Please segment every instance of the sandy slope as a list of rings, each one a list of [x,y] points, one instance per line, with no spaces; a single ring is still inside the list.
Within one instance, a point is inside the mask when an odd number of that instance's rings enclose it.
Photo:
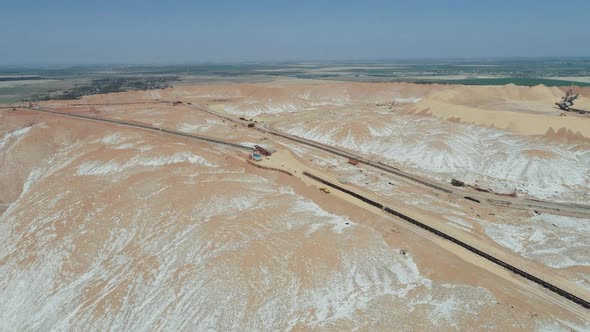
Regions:
[[[390,327],[409,329],[457,328],[471,326],[512,328],[518,324],[527,328],[547,326],[552,319],[532,320],[525,309],[505,309],[487,289],[444,278],[438,281],[425,276],[412,257],[399,254],[380,233],[362,224],[362,215],[341,209],[339,213],[329,212],[302,194],[306,189],[290,185],[275,176],[244,168],[246,164],[225,151],[202,144],[188,144],[152,135],[106,127],[75,134],[60,143],[48,164],[35,164],[22,185],[22,192],[0,219],[2,278],[0,282],[1,323],[4,329],[78,329],[89,330],[120,329],[142,330],[161,329],[256,329]],[[78,125],[70,120],[60,124],[50,121],[19,134],[45,139],[63,128]],[[408,250],[422,256],[420,247],[409,245]],[[9,148],[18,146],[20,141],[12,141]],[[5,146],[1,152],[10,159]]]
[[[3,329],[164,330],[220,329],[225,330],[295,329],[448,330],[531,330],[590,329],[577,315],[516,288],[514,284],[451,253],[420,234],[397,227],[395,223],[302,183],[293,177],[248,166],[243,153],[205,144],[131,129],[22,112],[2,112],[0,132],[1,183],[3,188],[0,199],[8,207],[0,217],[0,325]],[[417,171],[444,179],[459,174],[503,189],[522,183],[521,191],[567,199],[582,197],[588,186],[588,147],[579,141],[566,142],[411,114],[413,109],[443,87],[390,84],[359,84],[286,81],[263,84],[202,86],[86,97],[77,103],[130,102],[179,99],[239,116],[250,116],[288,131],[412,167]],[[327,155],[269,139],[259,132],[240,127],[186,105],[152,104],[72,106],[65,102],[46,102],[59,109],[147,123],[239,142],[260,142],[274,148],[288,147],[303,161],[346,182],[444,217],[452,228],[488,238],[522,256],[559,270],[585,287],[587,280],[586,230],[574,224],[589,222],[548,215],[523,217],[529,212],[479,210],[464,202],[448,201],[372,171],[365,171]],[[395,106],[375,106],[395,100]],[[569,248],[557,252],[566,242]]]
[[[574,114],[569,114],[565,117],[559,117],[560,111],[556,109],[554,103],[559,100],[564,93],[563,89],[540,86],[530,87],[520,87],[512,85],[500,86],[469,86],[432,84],[422,85],[403,83],[354,83],[286,79],[274,82],[254,84],[215,84],[192,86],[181,86],[171,89],[132,92],[84,97],[82,102],[125,102],[143,100],[170,100],[201,101],[206,100],[213,104],[223,104],[222,108],[232,115],[260,116],[314,109],[355,104],[398,103],[419,102],[408,109],[413,112],[424,112],[440,118],[509,130],[528,135],[543,135],[549,132],[561,132],[562,136],[575,138],[578,134],[590,139],[589,117],[579,117]],[[576,89],[583,95],[575,104],[581,108],[590,108],[590,88]]]
[[[590,266],[589,255],[586,244],[590,233],[587,229],[590,221],[584,218],[554,215],[524,210],[504,209],[497,206],[469,203],[461,197],[442,195],[419,186],[412,182],[407,182],[374,168],[350,165],[346,159],[333,157],[325,152],[298,146],[290,143],[285,146],[303,160],[308,160],[313,167],[312,173],[323,172],[334,173],[334,182],[355,186],[359,191],[375,193],[378,201],[409,210],[409,206],[419,209],[420,213],[419,221],[426,217],[436,220],[435,227],[445,224],[449,225],[448,231],[458,230],[476,238],[475,243],[490,245],[502,250],[514,253],[535,263],[537,269],[559,274],[569,280],[573,281],[583,288],[590,290]]]
[[[373,116],[372,114],[360,116],[351,112],[335,114],[327,121],[315,121],[308,118],[281,122],[276,127],[291,134],[327,144],[352,150],[389,163],[393,162],[415,169],[421,173],[447,182],[454,178],[461,179],[469,183],[476,183],[499,192],[509,193],[515,190],[520,193],[542,198],[551,198],[559,200],[590,201],[589,188],[590,151],[576,144],[557,143],[543,138],[519,136],[505,131],[483,128],[476,126],[451,123],[428,117],[401,115]],[[350,126],[338,126],[348,122]]]

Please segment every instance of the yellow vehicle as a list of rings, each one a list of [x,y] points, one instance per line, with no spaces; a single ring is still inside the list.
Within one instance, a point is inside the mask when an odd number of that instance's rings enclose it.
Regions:
[[[320,191],[324,193],[329,194],[331,192],[329,188],[325,187],[321,187],[323,188],[319,188]]]

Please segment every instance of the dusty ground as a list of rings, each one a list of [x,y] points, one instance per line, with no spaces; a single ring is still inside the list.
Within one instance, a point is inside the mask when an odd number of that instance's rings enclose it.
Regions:
[[[460,97],[461,88],[399,84],[327,83],[291,80],[272,83],[188,86],[157,91],[91,96],[78,101],[43,102],[42,107],[81,114],[146,123],[177,130],[211,136],[238,143],[256,143],[278,150],[275,155],[261,164],[291,171],[294,177],[246,164],[247,152],[137,129],[24,111],[0,111],[0,160],[2,164],[0,202],[0,321],[4,330],[74,329],[95,330],[215,329],[230,330],[290,329],[447,330],[589,330],[587,311],[418,229],[334,192],[326,195],[318,191],[318,184],[299,176],[304,169],[325,176],[427,220],[544,275],[588,297],[590,285],[590,255],[588,248],[590,219],[506,209],[451,198],[368,167],[349,165],[347,160],[242,126],[200,109],[209,109],[234,118],[253,118],[257,124],[358,152],[442,181],[458,176],[499,191],[517,189],[521,195],[588,202],[590,158],[588,118],[561,117],[542,101],[557,99],[562,91],[502,87],[492,91],[474,86]],[[540,120],[518,126],[502,125],[523,117]],[[174,107],[168,102],[177,100],[184,102]]]

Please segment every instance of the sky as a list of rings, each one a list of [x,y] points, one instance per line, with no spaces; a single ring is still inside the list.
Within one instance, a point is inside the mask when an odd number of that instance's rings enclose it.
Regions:
[[[69,64],[183,64],[215,62],[344,61],[432,58],[542,57],[547,56],[590,56],[590,0],[556,1],[505,0],[485,1],[447,0],[383,1],[375,0],[353,1],[344,0],[288,1],[277,0],[153,1],[18,0],[0,0],[0,65]]]

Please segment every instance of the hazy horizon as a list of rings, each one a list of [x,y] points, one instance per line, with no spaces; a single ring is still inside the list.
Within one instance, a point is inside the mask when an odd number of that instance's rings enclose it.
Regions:
[[[590,24],[585,14],[590,12],[590,2],[574,0],[564,7],[558,3],[545,1],[495,1],[492,5],[460,0],[441,2],[430,0],[412,2],[388,1],[367,1],[362,4],[351,1],[325,1],[319,4],[310,1],[292,2],[259,1],[255,3],[232,1],[219,1],[214,4],[173,1],[165,3],[150,1],[129,1],[122,4],[115,1],[104,1],[99,4],[64,0],[47,3],[35,0],[6,3],[0,15],[0,35],[4,49],[0,56],[0,66],[37,65],[161,65],[165,64],[310,62],[343,61],[395,61],[416,59],[557,58],[584,58],[590,56],[590,44],[587,37]]]
[[[28,63],[6,64],[0,63],[0,68],[58,68],[81,67],[140,67],[144,66],[148,67],[183,66],[231,65],[260,65],[264,66],[283,65],[323,65],[338,64],[393,65],[408,65],[415,61],[418,64],[463,64],[475,63],[484,65],[487,62],[494,63],[526,61],[557,61],[561,60],[565,61],[569,60],[576,61],[590,61],[590,56],[498,56],[494,57],[490,56],[488,57],[459,57],[437,58],[423,58],[417,57],[409,58],[369,59],[371,58],[359,59],[328,59],[320,60],[316,59],[288,60],[270,60],[266,61],[262,60],[258,61],[252,60],[235,60],[217,61],[209,60],[186,62],[164,61],[159,62],[155,61],[151,62],[112,62],[94,63],[90,62],[72,63]]]

